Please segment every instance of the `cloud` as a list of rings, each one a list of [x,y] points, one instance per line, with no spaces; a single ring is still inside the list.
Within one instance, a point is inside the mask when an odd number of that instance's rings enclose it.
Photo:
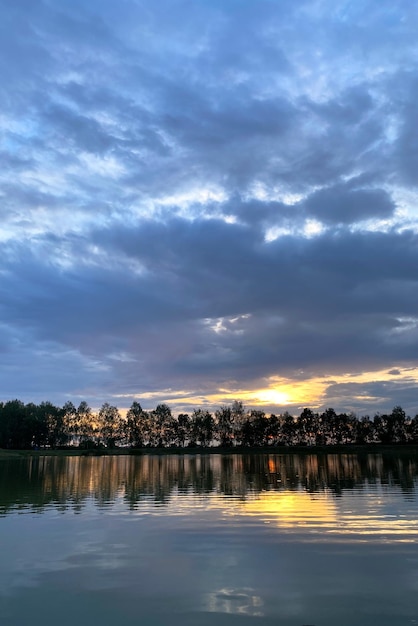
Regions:
[[[291,376],[301,368],[317,374],[350,370],[360,364],[363,369],[389,367],[393,362],[414,363],[418,339],[415,313],[418,305],[415,274],[417,242],[414,234],[327,233],[317,238],[284,237],[268,244],[250,227],[217,220],[190,220],[175,218],[162,222],[142,222],[137,229],[121,227],[91,232],[87,239],[77,238],[67,242],[73,262],[68,268],[56,267],[54,256],[60,258],[63,243],[58,239],[42,242],[44,251],[25,255],[15,250],[2,284],[2,319],[32,330],[38,341],[53,341],[109,368],[124,387],[134,390],[138,378],[166,380],[181,385],[205,386],[207,381],[238,380],[247,382],[276,374]],[[124,353],[128,358],[116,360],[110,355]],[[96,262],[90,250],[96,248]]]
[[[360,412],[363,414],[368,414],[373,417],[376,413],[384,411],[390,412],[394,406],[402,406],[406,413],[412,417],[416,415],[416,402],[417,380],[412,378],[401,381],[394,381],[378,380],[365,383],[346,383],[330,385],[327,389],[324,399],[324,404],[330,406],[344,405],[354,412]]]
[[[23,372],[16,386],[8,373],[3,388],[34,394],[39,372],[51,373],[51,392],[60,397],[83,390],[82,375],[92,396],[147,393],[168,389],[197,397],[216,392],[228,381],[232,387],[254,389],[272,376],[327,375],[369,368],[391,372],[415,364],[417,344],[417,231],[414,105],[416,98],[415,7],[390,3],[334,3],[331,11],[323,2],[240,3],[176,1],[151,4],[129,0],[117,7],[105,0],[46,3],[39,0],[2,7],[0,24],[1,94],[0,144],[0,312],[3,329],[0,346]]]
[[[418,155],[418,134],[416,128],[416,122],[415,103],[418,90],[418,76],[416,70],[409,73],[405,78],[401,93],[397,96],[397,103],[400,110],[399,123],[400,127],[396,143],[395,153],[401,181],[416,188],[418,181],[417,175]]]
[[[324,188],[319,191],[312,194],[305,202],[305,207],[308,213],[323,222],[329,224],[352,223],[373,218],[386,218],[392,216],[395,209],[394,203],[386,191],[379,189],[350,189],[350,185],[337,185],[331,188]]]

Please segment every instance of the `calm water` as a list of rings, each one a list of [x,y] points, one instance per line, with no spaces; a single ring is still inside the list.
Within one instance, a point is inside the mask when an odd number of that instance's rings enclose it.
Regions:
[[[276,455],[170,456],[75,458],[44,458],[0,461],[0,623],[4,626],[137,625],[256,626],[395,626],[418,625],[418,460],[416,456],[347,455],[309,456]]]

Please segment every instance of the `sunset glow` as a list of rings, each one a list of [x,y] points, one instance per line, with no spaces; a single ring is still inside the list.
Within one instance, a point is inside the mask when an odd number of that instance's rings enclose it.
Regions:
[[[357,411],[360,404],[364,413],[373,413],[383,396],[372,391],[377,385],[381,390],[394,381],[403,380],[405,385],[418,385],[418,368],[398,369],[391,372],[384,370],[379,371],[341,374],[333,377],[324,376],[308,378],[304,380],[294,380],[276,377],[271,377],[271,386],[253,390],[237,387],[223,388],[214,393],[207,392],[203,395],[196,395],[188,392],[163,389],[151,393],[138,395],[137,399],[142,401],[145,406],[152,406],[162,398],[177,412],[188,411],[199,406],[206,405],[214,409],[239,399],[249,408],[253,407],[270,412],[282,412],[287,410],[296,414],[306,407],[317,410],[337,406],[343,397],[348,410]],[[126,401],[124,395],[118,395],[118,402],[122,407]],[[370,386],[370,394],[365,392]]]

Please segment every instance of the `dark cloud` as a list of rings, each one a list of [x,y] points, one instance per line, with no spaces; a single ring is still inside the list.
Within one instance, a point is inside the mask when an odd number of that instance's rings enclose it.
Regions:
[[[367,85],[355,85],[333,98],[324,103],[310,102],[309,106],[314,113],[328,126],[335,125],[352,128],[361,123],[376,111],[376,104],[368,89]]]
[[[351,189],[349,185],[340,184],[330,188],[324,188],[308,197],[305,203],[305,207],[308,214],[327,224],[352,223],[373,218],[386,218],[392,215],[395,209],[395,204],[386,191],[379,189]]]
[[[416,406],[417,384],[416,380],[406,378],[403,382],[381,381],[373,381],[366,383],[353,383],[333,384],[329,385],[326,391],[324,401],[324,406],[342,405],[356,413],[364,414],[368,414],[372,417],[377,413],[384,411],[390,412],[394,406],[402,406],[406,413],[412,417],[416,414]]]
[[[54,106],[46,113],[47,123],[53,127],[54,131],[57,135],[54,139],[57,142],[73,143],[76,149],[99,153],[107,152],[117,143],[116,138],[107,133],[96,120],[87,117],[83,115],[77,114],[65,107]]]
[[[235,216],[239,222],[246,224],[254,228],[258,228],[264,235],[269,229],[276,227],[287,228],[302,228],[306,214],[303,208],[299,203],[291,205],[276,201],[261,200],[254,198],[245,200],[238,195],[232,195],[227,202],[213,206],[212,210],[220,212],[224,217]]]
[[[397,101],[400,111],[400,129],[396,146],[396,155],[399,166],[400,177],[403,183],[416,187],[418,183],[417,169],[418,165],[418,135],[417,126],[416,99],[418,92],[418,76],[416,71],[408,75],[405,82],[407,86],[403,85],[404,92],[398,95]]]
[[[312,239],[286,237],[268,244],[250,227],[213,220],[173,220],[142,222],[137,229],[115,228],[93,232],[88,238],[74,238],[65,243],[73,256],[78,252],[79,264],[68,269],[56,268],[53,256],[60,257],[63,244],[58,237],[43,241],[44,255],[25,254],[20,250],[9,251],[8,273],[2,283],[1,311],[3,319],[30,329],[43,341],[52,340],[90,358],[98,359],[112,370],[124,371],[124,386],[133,387],[141,371],[186,385],[188,381],[197,387],[208,380],[231,378],[244,381],[276,374],[291,376],[297,369],[306,368],[313,372],[343,372],[361,362],[363,368],[384,368],[394,362],[413,363],[418,345],[417,321],[414,316],[418,306],[415,270],[418,245],[414,234],[350,233],[328,234]],[[128,354],[131,359],[112,360],[112,353]],[[88,249],[96,247],[97,262]]]

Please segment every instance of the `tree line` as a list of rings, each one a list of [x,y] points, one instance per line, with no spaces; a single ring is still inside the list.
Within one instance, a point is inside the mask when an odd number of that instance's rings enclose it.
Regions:
[[[263,410],[247,410],[240,400],[221,407],[213,413],[200,407],[189,414],[183,413],[174,417],[168,404],[159,404],[154,410],[144,410],[136,400],[123,417],[117,407],[105,402],[97,413],[84,401],[77,407],[70,401],[59,407],[49,402],[23,404],[19,399],[0,403],[0,448],[12,449],[55,448],[73,446],[83,448],[127,446],[133,448],[199,447],[218,446],[223,448],[236,447],[313,446],[356,444],[395,444],[418,443],[418,414],[411,419],[400,406],[394,407],[391,413],[358,418],[354,413],[337,413],[331,407],[320,413],[305,407],[298,417],[288,413],[267,415]]]

